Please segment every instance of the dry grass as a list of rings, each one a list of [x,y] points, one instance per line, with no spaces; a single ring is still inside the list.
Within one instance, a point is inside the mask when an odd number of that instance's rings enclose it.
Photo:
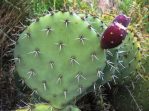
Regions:
[[[13,72],[14,68],[14,64],[11,60],[13,57],[13,49],[16,41],[18,37],[17,38],[17,33],[21,32],[23,29],[21,25],[22,21],[23,23],[25,19],[25,17],[28,13],[28,7],[24,7],[26,3],[21,1],[16,2],[16,0],[10,0],[14,2],[11,2],[7,0],[3,0],[1,4],[0,5],[0,111],[9,111],[13,108],[15,107],[16,93],[16,89],[14,81]]]

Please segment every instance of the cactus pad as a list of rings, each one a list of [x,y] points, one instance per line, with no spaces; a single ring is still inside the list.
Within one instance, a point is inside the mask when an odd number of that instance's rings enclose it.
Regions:
[[[118,47],[110,50],[107,50],[107,65],[106,68],[108,69],[103,72],[105,73],[109,73],[104,75],[111,76],[111,77],[112,80],[121,82],[122,83],[128,81],[129,81],[133,78],[139,75],[138,70],[140,70],[140,62],[142,57],[140,51],[140,45],[139,43],[133,35],[129,32],[122,44]]]
[[[18,111],[81,111],[79,109],[74,106],[68,106],[65,108],[61,110],[55,109],[51,106],[49,104],[43,103],[38,103],[40,104],[31,105],[15,110]]]
[[[75,14],[67,12],[63,13],[64,12],[59,12],[55,13],[52,13],[38,19],[33,23],[21,34],[19,39],[15,48],[14,54],[15,58],[14,59],[16,63],[16,69],[21,77],[32,90],[33,88],[33,93],[36,93],[49,102],[53,107],[58,108],[63,108],[70,101],[80,94],[95,81],[98,79],[98,72],[102,70],[105,66],[105,60],[106,60],[104,52],[100,47],[98,35],[93,29],[87,22],[83,20]]]
[[[129,33],[127,37],[126,38],[126,39],[123,44],[119,47],[117,53],[116,51],[117,57],[116,55],[117,59],[117,63],[116,63],[118,68],[120,77],[126,78],[127,79],[133,76],[137,76],[137,73],[140,68],[140,62],[142,55],[141,57],[140,49],[140,45],[136,38],[135,38],[133,34]]]
[[[20,108],[15,111],[51,111],[52,107],[48,104],[44,103],[40,103],[40,104],[31,105],[21,108]],[[54,111],[54,110],[53,109],[53,111]]]

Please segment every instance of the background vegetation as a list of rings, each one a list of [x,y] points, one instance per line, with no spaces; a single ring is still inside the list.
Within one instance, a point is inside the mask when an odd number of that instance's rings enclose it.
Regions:
[[[11,110],[18,106],[18,104],[21,105],[26,105],[21,101],[24,101],[29,102],[28,97],[29,99],[29,93],[24,94],[20,92],[16,86],[16,84],[13,73],[14,65],[12,61],[11,60],[13,57],[13,51],[14,45],[18,38],[19,33],[21,33],[31,21],[31,19],[33,19],[49,11],[60,10],[65,10],[74,11],[78,13],[89,13],[96,16],[100,17],[105,20],[107,24],[118,14],[123,12],[124,13],[131,17],[132,21],[130,27],[129,25],[129,30],[131,30],[139,40],[145,37],[149,37],[149,1],[147,0],[110,0],[112,1],[111,5],[106,8],[110,10],[103,11],[99,4],[99,0],[1,0],[0,3],[0,110],[4,111]],[[27,89],[23,91],[29,92],[29,90]],[[89,104],[93,104],[95,103],[91,103]]]

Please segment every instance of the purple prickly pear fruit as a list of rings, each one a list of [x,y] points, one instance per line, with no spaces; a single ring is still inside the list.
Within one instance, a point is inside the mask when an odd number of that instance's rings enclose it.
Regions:
[[[121,44],[124,39],[125,38],[127,34],[126,27],[125,27],[121,24],[117,22],[115,22],[111,24],[105,31],[102,36],[101,41],[101,47],[104,49],[108,49],[116,47]]]
[[[121,24],[126,27],[128,26],[131,20],[130,17],[125,16],[127,15],[121,14],[116,17],[115,18],[113,22],[117,22]]]

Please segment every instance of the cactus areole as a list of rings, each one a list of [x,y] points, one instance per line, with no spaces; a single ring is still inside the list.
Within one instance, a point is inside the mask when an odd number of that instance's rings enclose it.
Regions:
[[[99,78],[99,72],[101,72],[105,66],[106,57],[103,49],[99,47],[99,39],[98,35],[88,23],[75,14],[67,12],[58,12],[56,13],[52,13],[40,18],[35,22],[33,23],[21,34],[19,39],[14,51],[14,58],[16,65],[16,70],[20,76],[33,91],[35,93],[39,95],[50,103],[54,107],[59,109],[63,108],[71,101],[75,99],[78,95],[82,94],[85,90],[87,88]]]

